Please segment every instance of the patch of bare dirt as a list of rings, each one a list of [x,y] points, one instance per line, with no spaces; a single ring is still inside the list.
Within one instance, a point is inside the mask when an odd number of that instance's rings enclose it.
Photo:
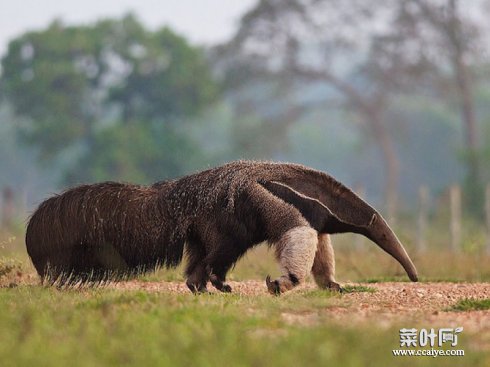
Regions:
[[[286,322],[309,325],[321,321],[320,314],[337,321],[349,324],[368,321],[377,323],[380,327],[388,327],[395,323],[403,322],[408,327],[412,327],[417,324],[429,327],[451,327],[464,326],[465,330],[486,334],[490,337],[490,310],[455,312],[446,310],[460,300],[465,298],[484,299],[490,298],[490,283],[388,283],[362,284],[376,289],[376,292],[356,292],[344,294],[329,307],[321,310],[314,310],[306,316],[288,313],[284,318]],[[188,293],[189,291],[184,283],[178,282],[144,282],[135,280],[113,284],[114,288],[126,290],[143,290],[153,292],[167,292]],[[251,281],[229,282],[234,292],[246,296],[268,295],[264,281]],[[311,283],[306,283],[293,292],[304,290],[315,289],[315,285]],[[214,291],[210,286],[210,291]]]
[[[361,321],[365,319],[375,320],[382,326],[387,326],[396,321],[403,321],[415,323],[426,323],[428,327],[438,326],[443,327],[454,327],[461,326],[474,331],[480,331],[484,329],[490,334],[490,310],[457,312],[446,310],[462,299],[468,298],[479,299],[490,299],[490,283],[379,283],[369,285],[377,290],[373,293],[362,292],[358,293],[351,293],[342,297],[350,302],[347,308],[332,311],[332,316],[336,318],[342,318],[346,316],[353,321]]]

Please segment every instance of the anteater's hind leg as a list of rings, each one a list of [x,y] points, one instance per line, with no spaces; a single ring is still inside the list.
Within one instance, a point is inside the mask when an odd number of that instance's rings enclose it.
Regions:
[[[331,242],[331,237],[327,234],[318,234],[318,245],[312,269],[312,273],[316,283],[321,288],[325,288],[337,291],[342,291],[342,289],[335,279],[335,264],[334,251]]]
[[[186,270],[187,276],[186,284],[189,289],[194,293],[204,293],[208,292],[207,289],[208,274],[206,268],[202,262],[198,262],[191,270]]]
[[[231,286],[226,283],[226,271],[215,274],[217,273],[211,273],[210,276],[210,280],[213,286],[218,290],[222,292],[228,293],[232,292],[232,290]]]
[[[204,261],[206,254],[204,247],[202,244],[196,241],[191,241],[187,244],[189,246],[187,250],[188,256],[188,261],[185,273],[187,277],[186,284],[189,289],[194,293],[203,293],[207,292],[207,283],[209,279],[209,275],[208,270]]]
[[[232,291],[232,288],[226,282],[226,275],[231,268],[236,262],[241,255],[245,252],[246,248],[242,248],[239,244],[241,240],[236,236],[232,236],[221,233],[217,230],[208,240],[210,241],[207,247],[209,250],[205,261],[207,265],[211,283],[219,291],[228,293]]]
[[[208,267],[210,275],[210,280],[213,286],[218,290],[222,292],[228,293],[232,291],[232,288],[226,282],[226,275],[229,270],[239,257],[238,255],[234,256],[230,259],[230,254],[221,254],[218,252],[212,255],[212,257],[209,261]]]

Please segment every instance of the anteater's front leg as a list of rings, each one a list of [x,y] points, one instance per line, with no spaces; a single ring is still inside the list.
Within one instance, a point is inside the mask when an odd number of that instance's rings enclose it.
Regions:
[[[268,275],[266,282],[269,292],[273,294],[279,294],[291,289],[304,280],[311,271],[316,251],[318,240],[318,232],[312,228],[300,212],[294,207],[271,193],[258,183],[249,189],[247,203],[257,225],[264,233],[266,238],[275,248],[277,258],[280,264],[282,276],[272,282]]]
[[[318,238],[317,232],[312,228],[308,226],[297,226],[287,231],[279,240],[276,244],[276,253],[283,275],[278,279],[271,281],[268,275],[266,282],[269,292],[277,295],[291,289],[303,281],[309,273],[311,271],[317,247]]]
[[[338,291],[342,291],[342,289],[335,279],[335,264],[334,251],[331,242],[330,234],[318,234],[318,245],[312,269],[312,273],[315,281],[318,287]]]

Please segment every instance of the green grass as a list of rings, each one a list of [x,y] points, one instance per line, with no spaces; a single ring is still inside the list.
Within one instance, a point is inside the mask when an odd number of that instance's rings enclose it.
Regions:
[[[343,293],[348,293],[365,292],[372,293],[376,292],[376,288],[360,285],[345,285],[347,286],[343,286]]]
[[[448,310],[451,311],[467,311],[482,310],[486,310],[490,309],[490,299],[477,300],[475,299],[464,299],[459,301]]]
[[[14,289],[0,289],[0,360],[2,366],[135,366],[323,366],[327,365],[362,366],[396,365],[407,366],[449,365],[455,361],[450,358],[393,358],[391,352],[399,343],[398,328],[380,329],[374,325],[356,326],[331,322],[325,309],[341,304],[343,298],[332,296],[330,292],[296,292],[280,297],[263,296],[249,297],[230,294],[219,294],[195,296],[188,294],[150,293],[139,291],[119,291],[105,288],[63,291],[37,286],[20,286]],[[488,360],[482,352],[467,352],[464,365],[483,366]],[[315,322],[310,324],[311,315],[315,315]]]
[[[392,282],[410,282],[410,280],[403,276],[379,276],[381,277],[377,277],[361,279],[360,282],[364,283],[368,283],[375,284],[373,283]]]
[[[368,278],[363,279],[359,279],[359,282],[364,283],[368,283],[375,284],[373,283],[396,282],[404,282],[411,283],[410,279],[405,276],[382,276],[378,277]],[[466,281],[460,278],[449,277],[435,277],[421,276],[418,281],[426,283],[431,282],[438,283],[442,282],[447,283],[461,283]]]
[[[433,325],[402,322],[381,326],[369,320],[363,323],[333,320],[331,310],[352,307],[348,296],[323,290],[299,290],[279,297],[230,294],[193,295],[164,292],[127,291],[105,288],[59,291],[53,288],[39,286],[25,251],[22,236],[0,240],[0,367],[21,366],[214,366],[324,366],[328,365],[355,366],[408,366],[459,365],[490,366],[490,356],[486,351],[467,344],[477,337],[466,331],[459,344],[467,352],[463,361],[452,358],[394,358],[391,350],[399,347],[399,329],[403,327],[427,328]],[[335,237],[339,283],[362,281],[408,281],[398,263],[374,246],[368,246],[360,251],[351,249]],[[422,280],[490,280],[489,259],[477,254],[465,253],[455,256],[448,253],[431,252],[423,256],[413,256]],[[231,280],[259,279],[263,281],[267,275],[277,276],[279,272],[273,254],[264,247],[260,247],[246,255],[228,275]],[[183,281],[182,267],[172,270],[162,270],[139,277],[144,281]],[[346,285],[346,292],[374,292],[375,288],[364,285]],[[17,287],[7,288],[15,283]]]

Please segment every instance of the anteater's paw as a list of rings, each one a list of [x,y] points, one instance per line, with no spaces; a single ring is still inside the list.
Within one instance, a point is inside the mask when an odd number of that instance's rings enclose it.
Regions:
[[[337,292],[342,293],[344,292],[344,289],[338,283],[331,281],[332,282],[328,282],[326,286],[326,289]]]
[[[210,277],[211,284],[218,290],[225,293],[229,293],[232,292],[232,287],[225,283],[219,278],[214,274],[211,274]]]
[[[281,294],[281,289],[280,284],[278,280],[271,281],[271,278],[269,274],[266,278],[266,283],[269,293],[270,293],[277,296]]]
[[[232,290],[231,286],[225,283],[224,283],[221,289],[218,289],[222,292],[227,293],[231,293],[232,291]]]
[[[197,285],[193,283],[187,282],[186,283],[186,284],[190,291],[194,294],[202,294],[209,293],[205,285]]]

